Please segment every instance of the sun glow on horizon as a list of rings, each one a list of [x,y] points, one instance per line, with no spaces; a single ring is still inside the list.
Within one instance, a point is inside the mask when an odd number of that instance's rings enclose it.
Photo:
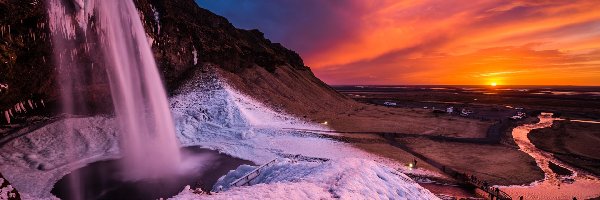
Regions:
[[[496,87],[498,84],[495,82],[493,82],[490,84],[492,87]]]

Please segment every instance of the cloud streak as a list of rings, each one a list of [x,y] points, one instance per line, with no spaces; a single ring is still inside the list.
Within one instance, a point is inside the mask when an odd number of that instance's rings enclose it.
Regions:
[[[486,84],[492,81],[507,84],[545,84],[600,85],[600,11],[600,4],[593,1],[515,1],[489,0],[470,2],[431,0],[408,1],[388,0],[363,0],[329,1],[316,0],[294,1],[258,0],[254,1],[238,0],[200,0],[198,4],[226,17],[240,28],[259,28],[270,38],[299,52],[318,77],[330,84]]]

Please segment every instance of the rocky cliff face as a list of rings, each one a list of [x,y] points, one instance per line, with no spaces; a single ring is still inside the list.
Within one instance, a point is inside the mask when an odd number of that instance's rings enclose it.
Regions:
[[[50,80],[54,77],[53,65],[51,63],[51,49],[49,32],[47,26],[47,19],[43,2],[30,0],[20,1],[16,0],[12,1],[6,0],[2,0],[0,3],[0,83],[7,86],[0,91],[0,109],[5,110],[17,103],[41,95],[44,97],[55,96],[56,83]]]
[[[290,110],[291,114],[304,115],[309,112],[303,103],[313,104],[324,98],[345,99],[315,77],[297,53],[269,40],[259,30],[242,30],[236,28],[224,18],[200,7],[192,0],[135,0],[140,16],[145,23],[145,28],[159,67],[168,90],[172,92],[199,70],[216,71],[235,87],[250,93],[278,108]],[[47,112],[51,111],[52,105],[58,101],[60,92],[56,78],[56,73],[69,73],[60,70],[53,60],[52,51],[53,47],[50,31],[46,6],[47,2],[43,0],[0,0],[0,85],[0,101],[0,109],[4,111],[12,107],[17,103],[32,99],[36,101],[45,100],[50,108],[46,108]],[[75,95],[84,97],[90,106],[90,112],[111,112],[103,109],[110,106],[110,93],[100,63],[95,63],[94,54],[80,55],[80,67],[85,73],[94,74],[99,77],[85,82],[77,91]],[[71,4],[74,10],[76,5],[73,0],[62,0]],[[318,104],[313,111],[329,106]],[[206,70],[206,68],[216,68],[216,70]],[[293,104],[287,101],[296,100]],[[95,28],[89,26],[88,31]]]
[[[169,88],[177,87],[177,82],[187,71],[196,69],[203,63],[209,63],[214,64],[224,70],[236,73],[252,67],[259,66],[273,73],[277,67],[287,67],[297,70],[310,70],[304,64],[299,55],[292,51],[287,49],[280,44],[274,43],[264,38],[264,34],[257,30],[243,30],[237,29],[224,18],[214,14],[209,11],[199,7],[193,0],[178,0],[174,1],[156,0],[135,0],[146,24],[146,30],[149,36],[154,39],[153,45],[158,63],[162,69]]]

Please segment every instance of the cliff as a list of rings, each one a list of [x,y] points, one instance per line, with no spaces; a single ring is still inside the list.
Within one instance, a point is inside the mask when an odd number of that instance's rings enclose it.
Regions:
[[[297,53],[269,40],[259,30],[242,30],[236,28],[224,18],[198,6],[193,0],[135,0],[142,19],[158,65],[167,89],[171,93],[198,71],[216,71],[236,88],[255,96],[273,106],[297,115],[305,115],[308,106],[313,105],[312,111],[331,106],[319,103],[323,98],[346,99],[314,76]],[[53,46],[45,0],[1,0],[0,6],[0,34],[0,84],[7,86],[0,89],[0,109],[4,111],[24,102],[25,108],[29,99],[40,104],[43,99],[46,106],[41,113],[51,115],[58,112],[60,88],[56,78],[58,73],[72,73],[60,71],[53,58]],[[77,87],[74,95],[85,99],[89,113],[110,112],[110,96],[105,73],[97,62],[92,53],[79,56],[81,70],[94,77]],[[70,13],[76,7],[73,0],[63,0],[72,6]],[[216,70],[206,70],[206,68],[216,68]],[[87,31],[94,30],[90,26]],[[296,100],[290,104],[289,100]]]

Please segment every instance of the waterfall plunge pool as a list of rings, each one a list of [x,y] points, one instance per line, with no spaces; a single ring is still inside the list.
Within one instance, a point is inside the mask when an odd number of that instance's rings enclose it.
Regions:
[[[95,162],[74,171],[61,178],[54,186],[51,193],[57,197],[64,200],[82,199],[111,200],[125,199],[132,200],[138,199],[143,200],[152,199],[167,198],[175,195],[181,192],[187,184],[195,188],[201,188],[205,191],[209,191],[219,178],[234,169],[243,164],[254,165],[252,162],[232,157],[213,150],[204,149],[198,146],[187,147],[182,148],[182,165],[186,165],[182,173],[175,173],[174,175],[163,178],[151,179],[143,179],[135,181],[124,180],[123,175],[122,164],[120,159]]]

